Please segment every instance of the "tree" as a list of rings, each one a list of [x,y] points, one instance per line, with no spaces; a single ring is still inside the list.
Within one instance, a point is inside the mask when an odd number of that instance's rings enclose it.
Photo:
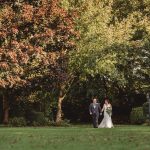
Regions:
[[[149,77],[149,50],[148,46],[149,40],[148,36],[149,34],[149,16],[148,18],[149,10],[149,2],[145,1],[141,2],[137,0],[130,1],[126,0],[125,1],[119,0],[113,1],[109,0],[103,1],[95,1],[91,0],[89,1],[84,1],[81,6],[80,10],[82,10],[80,19],[78,21],[78,28],[80,32],[80,39],[77,46],[77,52],[71,52],[70,61],[72,71],[76,72],[81,78],[81,79],[86,80],[89,75],[93,77],[100,75],[103,80],[102,80],[106,86],[106,96],[112,86],[113,90],[115,85],[117,90],[121,89],[128,93],[132,92],[141,91],[142,87],[149,87],[148,79]]]
[[[46,0],[40,0],[38,1],[5,1],[5,3],[1,3],[0,20],[0,64],[1,68],[0,73],[0,86],[4,96],[3,100],[4,106],[4,123],[8,123],[8,113],[9,107],[7,97],[8,91],[13,92],[17,89],[24,86],[28,86],[29,87],[33,85],[34,82],[38,86],[42,85],[42,79],[53,81],[51,87],[59,89],[61,83],[67,80],[66,68],[67,60],[67,56],[68,50],[71,50],[74,46],[72,40],[76,35],[74,28],[74,15],[66,11],[59,6],[59,1],[55,0],[50,1]]]
[[[124,79],[125,82],[124,87],[126,87],[126,90],[133,91],[146,92],[149,87],[148,79],[149,77],[149,57],[150,59],[148,44],[149,46],[149,12],[150,6],[148,1],[142,1],[134,0],[132,1],[128,1],[130,4],[130,9],[126,16],[127,17],[124,17],[122,9],[123,8],[119,6],[114,8],[113,16],[114,15],[116,19],[113,23],[116,25],[119,21],[119,25],[120,24],[124,22],[127,26],[128,24],[127,31],[131,31],[128,34],[130,35],[127,42],[117,46],[117,49],[115,49],[117,52],[117,62],[118,62],[117,66],[117,70],[119,69],[120,74]],[[125,1],[122,1],[122,6],[124,6],[124,9],[129,9],[125,3]],[[114,12],[119,12],[119,16]],[[122,16],[120,21],[120,16]],[[123,65],[120,65],[120,61],[121,63]],[[117,0],[115,4],[117,4]],[[119,51],[116,50],[119,49]]]

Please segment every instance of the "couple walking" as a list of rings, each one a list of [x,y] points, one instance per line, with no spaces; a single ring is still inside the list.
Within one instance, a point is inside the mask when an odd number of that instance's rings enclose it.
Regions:
[[[93,127],[96,128],[111,128],[113,127],[112,118],[111,120],[112,111],[112,107],[108,99],[105,99],[105,102],[102,109],[101,108],[99,103],[97,103],[97,99],[95,97],[93,100],[93,104],[92,102],[89,107],[89,112],[92,117],[93,121]],[[102,111],[104,113],[104,117],[100,124],[98,125],[99,114],[100,115],[102,115]]]

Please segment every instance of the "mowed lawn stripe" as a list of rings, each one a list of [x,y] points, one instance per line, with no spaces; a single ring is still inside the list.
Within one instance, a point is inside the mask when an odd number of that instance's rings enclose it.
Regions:
[[[115,128],[111,129],[94,129],[89,127],[77,126],[78,127],[58,128],[33,128],[35,127],[27,128],[0,128],[0,150],[106,150],[127,150],[125,149],[132,150],[150,150],[150,141],[149,143],[150,135],[150,127],[138,126],[116,126]]]

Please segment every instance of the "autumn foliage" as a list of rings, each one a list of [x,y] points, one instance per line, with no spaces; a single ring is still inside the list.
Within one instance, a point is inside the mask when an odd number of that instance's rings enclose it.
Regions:
[[[48,0],[43,0],[40,4],[36,6],[31,3],[24,2],[20,3],[14,3],[16,2],[8,3],[3,3],[0,14],[0,20],[1,24],[0,29],[0,65],[1,69],[0,76],[0,88],[10,88],[14,87],[21,86],[26,83],[30,77],[30,79],[36,76],[31,74],[38,69],[39,71],[39,76],[41,75],[40,72],[46,71],[45,68],[49,66],[59,66],[59,59],[62,59],[61,56],[64,57],[64,54],[74,46],[72,39],[76,34],[74,30],[74,23],[73,16],[59,6],[57,0],[53,0],[49,2]],[[48,68],[47,73],[54,75],[52,70]]]
[[[59,81],[66,79],[67,54],[75,45],[73,39],[78,35],[74,28],[75,22],[74,23],[75,13],[67,11],[60,7],[58,0],[45,0],[29,1],[25,0],[21,2],[17,1],[1,1],[0,14],[0,87],[3,91],[7,91],[7,89],[15,89],[29,84],[32,80],[36,81],[36,79],[45,77],[56,79],[55,82]]]

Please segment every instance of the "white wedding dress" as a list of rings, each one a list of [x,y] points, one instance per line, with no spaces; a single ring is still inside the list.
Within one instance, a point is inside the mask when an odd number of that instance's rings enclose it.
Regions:
[[[107,107],[112,107],[111,106],[109,103],[108,106],[105,104],[104,105],[102,110],[104,113],[104,117],[99,126],[97,127],[100,128],[110,128],[114,127],[112,122],[111,115],[107,113],[106,109],[107,111]]]

